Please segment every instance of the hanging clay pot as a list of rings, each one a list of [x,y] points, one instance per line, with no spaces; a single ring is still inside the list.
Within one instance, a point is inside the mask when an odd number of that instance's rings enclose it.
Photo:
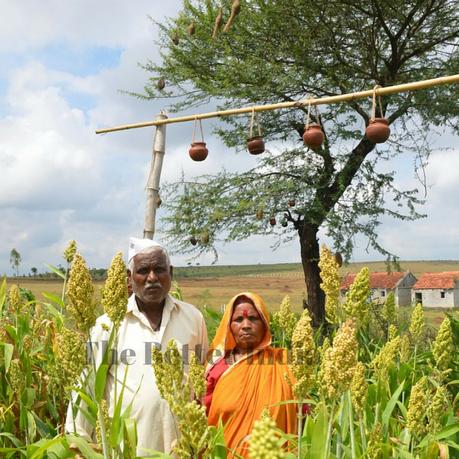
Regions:
[[[191,36],[195,34],[196,26],[195,28],[195,23],[193,22],[191,23],[190,23],[187,29],[188,34]]]
[[[196,245],[198,241],[197,240],[193,235],[190,239],[190,243],[194,246]]]
[[[296,203],[294,199],[290,199],[289,201],[288,199],[288,206],[290,207],[294,207]]]
[[[316,124],[312,124],[305,127],[305,131],[303,135],[303,139],[305,144],[311,149],[316,149],[321,146],[324,140],[324,134],[322,130],[320,125]]]
[[[189,155],[193,161],[204,161],[208,155],[208,150],[206,147],[206,143],[204,142],[193,142],[189,150]]]
[[[262,220],[264,216],[264,212],[263,209],[258,209],[256,213],[256,219],[258,220]]]
[[[269,221],[269,222],[271,226],[275,226],[276,224],[276,219],[275,217],[271,217]]]
[[[179,37],[176,33],[174,36],[173,34],[172,41],[175,45],[178,45],[180,41]]]
[[[264,141],[262,136],[254,136],[256,137],[252,137],[247,140],[247,148],[249,152],[253,155],[257,155],[263,153],[265,150],[265,146]]]
[[[165,79],[162,77],[158,79],[157,84],[157,89],[161,91],[162,90],[165,88]]]
[[[201,238],[201,242],[204,244],[208,244],[209,240],[209,234],[206,230],[202,235]]]
[[[343,263],[343,261],[342,256],[340,252],[336,252],[334,255],[335,262],[336,262],[339,267],[341,267]]]
[[[370,119],[369,124],[364,132],[369,140],[374,143],[382,143],[386,141],[389,137],[390,133],[390,128],[388,122],[386,118],[377,118],[373,119]]]

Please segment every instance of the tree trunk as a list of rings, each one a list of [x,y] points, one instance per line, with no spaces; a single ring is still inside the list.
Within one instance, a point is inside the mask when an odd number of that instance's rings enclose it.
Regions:
[[[325,322],[325,296],[320,287],[321,280],[320,275],[319,261],[320,257],[320,249],[317,235],[319,227],[302,221],[298,230],[300,242],[302,263],[307,291],[307,302],[303,306],[309,310],[312,318],[313,326],[317,327]]]

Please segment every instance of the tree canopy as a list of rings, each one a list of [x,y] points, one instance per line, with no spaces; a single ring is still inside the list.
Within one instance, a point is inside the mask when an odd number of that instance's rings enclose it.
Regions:
[[[398,189],[395,172],[383,164],[399,154],[413,152],[418,167],[424,167],[430,153],[427,130],[435,126],[459,131],[458,84],[382,98],[382,109],[391,126],[391,138],[386,144],[376,146],[364,134],[371,112],[371,100],[353,101],[337,105],[320,106],[320,119],[325,138],[323,146],[311,152],[301,141],[308,107],[265,112],[260,116],[265,141],[278,141],[281,147],[264,153],[253,169],[232,174],[224,170],[215,175],[182,180],[168,185],[163,197],[168,213],[164,219],[166,233],[178,251],[198,254],[218,247],[218,241],[240,240],[255,234],[278,234],[279,242],[298,237],[308,296],[307,303],[316,324],[324,320],[324,299],[320,283],[318,230],[322,227],[334,242],[334,248],[348,258],[352,252],[356,233],[364,234],[373,248],[390,258],[390,248],[380,246],[376,230],[383,215],[410,220],[420,218],[419,207],[424,196],[415,189]],[[161,63],[148,62],[144,66],[151,75],[141,97],[168,99],[169,108],[175,111],[216,101],[220,109],[245,105],[272,103],[343,94],[370,88],[375,85],[386,86],[459,73],[459,0],[369,0],[365,2],[353,0],[249,0],[241,2],[241,10],[227,32],[218,27],[217,15],[222,7],[224,25],[230,15],[231,1],[186,1],[180,14],[159,25]],[[243,148],[247,137],[247,118],[231,116],[214,129],[228,147]],[[274,216],[277,223],[272,227],[269,221]],[[190,236],[196,238],[196,245],[190,244]]]
[[[14,248],[10,251],[10,256],[9,261],[11,266],[16,273],[16,276],[20,275],[19,274],[19,266],[22,260],[20,253]]]

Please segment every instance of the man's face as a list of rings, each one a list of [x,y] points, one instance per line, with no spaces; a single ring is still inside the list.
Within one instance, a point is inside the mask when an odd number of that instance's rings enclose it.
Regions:
[[[132,289],[137,298],[146,305],[159,305],[164,301],[171,287],[172,277],[172,267],[169,267],[165,256],[163,252],[158,250],[148,253],[143,253],[137,254],[134,258],[134,266],[131,275],[131,279]]]

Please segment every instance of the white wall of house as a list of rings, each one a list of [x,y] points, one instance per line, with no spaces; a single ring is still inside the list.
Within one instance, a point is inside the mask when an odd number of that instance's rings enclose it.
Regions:
[[[459,303],[455,303],[455,298],[457,290],[451,289],[447,290],[435,289],[412,289],[412,300],[414,304],[419,302],[417,298],[416,299],[416,294],[422,294],[422,303],[424,307],[447,308],[453,308],[455,304],[459,305]]]
[[[393,290],[380,288],[381,289],[371,289],[371,297],[372,301],[379,302],[385,302],[388,295]]]

